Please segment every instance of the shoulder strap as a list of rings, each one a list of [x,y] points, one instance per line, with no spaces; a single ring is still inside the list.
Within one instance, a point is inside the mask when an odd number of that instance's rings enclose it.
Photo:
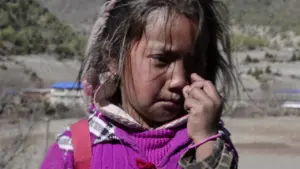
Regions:
[[[74,160],[75,169],[89,169],[91,168],[92,150],[91,146],[92,147],[89,129],[89,124],[87,119],[83,119],[71,125],[72,143],[73,144]]]

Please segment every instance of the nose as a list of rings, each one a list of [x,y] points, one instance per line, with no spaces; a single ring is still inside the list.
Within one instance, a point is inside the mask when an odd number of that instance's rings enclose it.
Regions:
[[[184,67],[184,63],[181,59],[177,61],[173,63],[174,64],[170,66],[169,71],[169,75],[170,81],[169,86],[170,90],[173,90],[175,92],[181,92],[183,88],[184,88],[187,83],[186,79],[186,75]]]

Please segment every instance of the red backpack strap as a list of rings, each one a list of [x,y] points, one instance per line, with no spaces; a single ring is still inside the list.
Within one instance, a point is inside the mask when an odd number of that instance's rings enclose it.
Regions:
[[[87,119],[84,119],[77,122],[72,125],[71,126],[72,142],[73,146],[74,158],[75,169],[90,169],[91,167],[92,151],[92,147],[89,129],[89,124]]]

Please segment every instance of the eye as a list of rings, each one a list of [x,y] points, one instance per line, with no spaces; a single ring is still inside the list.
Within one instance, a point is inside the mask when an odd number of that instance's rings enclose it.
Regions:
[[[163,55],[152,55],[151,58],[156,62],[154,63],[158,66],[164,66],[168,65],[170,61],[169,60],[168,58]]]

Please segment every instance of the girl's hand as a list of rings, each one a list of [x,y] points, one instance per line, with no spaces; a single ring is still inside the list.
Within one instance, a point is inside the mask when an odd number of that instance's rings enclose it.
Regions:
[[[199,142],[206,138],[211,136],[217,134],[219,126],[219,122],[221,113],[222,100],[215,87],[210,81],[205,80],[194,72],[191,76],[191,80],[192,84],[188,85],[183,88],[183,93],[185,98],[185,102],[184,106],[187,111],[189,115],[187,126],[189,135],[195,143]]]

